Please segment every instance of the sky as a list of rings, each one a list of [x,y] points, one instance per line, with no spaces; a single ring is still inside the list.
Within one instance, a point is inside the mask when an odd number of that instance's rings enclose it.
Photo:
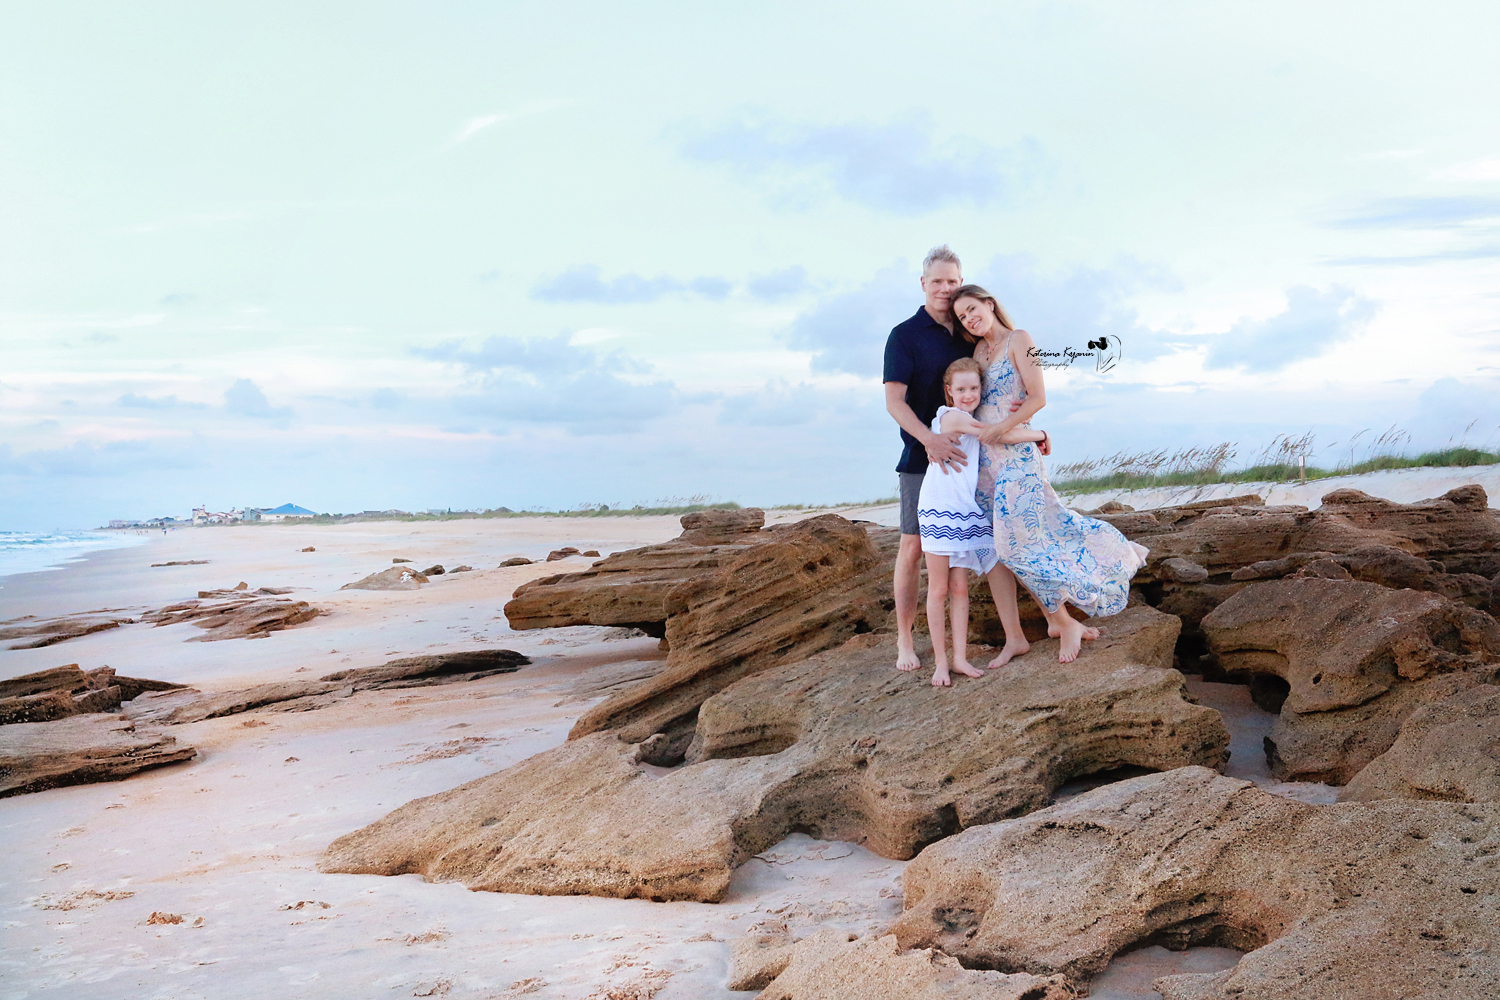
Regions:
[[[893,495],[900,439],[883,406],[879,364],[886,334],[921,305],[920,261],[931,245],[948,243],[1044,350],[1081,350],[1102,335],[1121,345],[1121,362],[1103,374],[1088,359],[1047,373],[1048,405],[1033,422],[1054,436],[1054,466],[1108,455],[1235,442],[1243,466],[1279,435],[1313,433],[1319,463],[1359,457],[1384,432],[1414,452],[1460,443],[1500,449],[1500,6],[1482,2],[800,3],[58,3],[0,2],[0,530],[47,530],[210,509],[295,503],[320,511],[654,504],[695,497],[759,505],[853,501]]]

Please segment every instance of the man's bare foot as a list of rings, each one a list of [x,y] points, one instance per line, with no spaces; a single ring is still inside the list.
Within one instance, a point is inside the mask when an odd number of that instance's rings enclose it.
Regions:
[[[1094,627],[1082,625],[1082,641],[1094,641],[1098,639],[1101,634],[1100,630]],[[1049,620],[1048,627],[1048,636],[1054,638],[1059,638],[1059,631],[1056,625]]]
[[[938,668],[934,673],[931,680],[931,684],[936,687],[950,687],[952,682],[949,672],[943,668]]]
[[[1000,652],[988,665],[987,669],[996,669],[1003,666],[1016,657],[1027,653],[1030,648],[1030,644],[1024,641],[1014,645],[1007,642]]]
[[[898,643],[898,657],[896,665],[897,669],[903,671],[913,671],[921,668],[921,662],[911,645]]]
[[[1084,625],[1074,620],[1070,619],[1061,626],[1059,658],[1059,663],[1071,663],[1078,657],[1083,639]]]
[[[980,678],[985,676],[983,670],[974,667],[965,660],[957,660],[954,664],[952,669],[965,676],[972,678]]]

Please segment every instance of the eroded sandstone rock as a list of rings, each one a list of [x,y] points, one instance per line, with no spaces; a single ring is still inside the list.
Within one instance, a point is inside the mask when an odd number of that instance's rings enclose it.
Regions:
[[[399,566],[393,566],[385,570],[371,574],[355,582],[342,586],[340,590],[362,590],[395,591],[418,590],[421,584],[430,582],[427,576],[414,570]],[[410,560],[393,560],[403,562]]]
[[[209,694],[180,692],[166,698],[142,699],[138,704],[126,706],[126,713],[136,720],[167,724],[183,724],[260,709],[282,712],[316,710],[365,690],[426,686],[463,682],[516,671],[531,660],[518,652],[503,649],[488,649],[396,659],[379,666],[338,671],[314,680],[292,680],[272,682],[247,688]]]
[[[1317,807],[1274,796],[1245,783],[1195,766],[1108,785],[1030,816],[965,831],[926,849],[903,873],[906,911],[893,928],[902,947],[940,948],[967,966],[1066,977],[1082,986],[1122,950],[1156,942],[1174,948],[1216,943],[1249,951],[1235,968],[1221,973],[1162,977],[1153,986],[1171,1000],[1248,997],[1308,1000],[1437,996],[1481,1000],[1500,992],[1500,806],[1391,800]]]
[[[121,779],[145,769],[190,759],[197,753],[191,746],[177,744],[175,738],[151,731],[136,731],[133,722],[104,714],[88,714],[52,721],[0,726],[0,797],[29,793],[62,786]]]
[[[1360,581],[1296,578],[1249,584],[1202,619],[1201,628],[1220,666],[1231,675],[1280,677],[1290,686],[1267,747],[1274,774],[1286,780],[1315,780],[1344,785],[1366,764],[1389,749],[1404,718],[1424,701],[1427,678],[1461,671],[1491,676],[1500,664],[1500,624],[1486,614],[1439,594],[1388,588]]]
[[[1392,746],[1358,773],[1340,793],[1339,801],[1369,801],[1385,798],[1399,798],[1469,802],[1500,802],[1500,687],[1482,684],[1466,673],[1436,680],[1422,705],[1407,716]]]
[[[890,570],[866,530],[836,515],[826,515],[761,532],[759,542],[727,560],[714,573],[693,577],[672,588],[665,600],[668,661],[666,669],[642,685],[621,693],[585,713],[572,728],[570,738],[605,729],[616,730],[622,740],[636,744],[660,732],[674,739],[673,748],[658,758],[663,764],[676,759],[687,744],[698,708],[709,697],[745,676],[837,645],[854,635],[883,627],[889,614]]]
[[[30,616],[5,623],[0,629],[0,641],[15,639],[26,640],[6,647],[10,649],[41,648],[83,636],[120,627],[134,622],[136,618],[111,610],[105,610],[47,619],[35,619]]]
[[[902,952],[894,936],[849,940],[849,935],[835,931],[824,931],[798,942],[791,950],[789,966],[760,994],[759,1000],[1072,1000],[1080,995],[1062,975],[1047,976],[966,969],[951,957],[927,948]]]
[[[179,684],[116,675],[113,668],[105,666],[84,672],[75,663],[0,681],[0,725],[50,721],[81,714],[115,711],[120,705],[146,691],[162,691],[181,688]]]
[[[413,873],[493,891],[706,900],[722,899],[734,867],[798,829],[820,839],[859,842],[887,858],[909,858],[924,845],[961,829],[1044,807],[1054,789],[1076,776],[1130,766],[1164,770],[1188,763],[1222,764],[1228,736],[1217,713],[1184,700],[1182,676],[1168,667],[1178,622],[1143,606],[1099,622],[1105,634],[1065,669],[1056,663],[1056,640],[1039,642],[1032,652],[984,678],[937,690],[922,676],[893,671],[894,639],[862,635],[836,650],[753,674],[703,702],[687,765],[666,771],[638,763],[640,751],[604,731],[581,737],[496,774],[409,804],[332,844],[320,865],[324,871],[390,874]]]

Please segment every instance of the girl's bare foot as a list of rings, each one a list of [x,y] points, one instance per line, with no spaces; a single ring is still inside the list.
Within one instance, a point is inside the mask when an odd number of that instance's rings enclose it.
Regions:
[[[1003,666],[1014,658],[1028,652],[1030,648],[1029,643],[1023,641],[1017,645],[1007,642],[1000,652],[988,665],[987,669],[996,669]]]
[[[950,687],[952,682],[949,673],[946,669],[939,668],[935,671],[931,680],[931,684],[936,687]]]
[[[953,664],[953,669],[964,676],[972,678],[980,678],[985,676],[983,670],[974,667],[965,660],[958,660]]]
[[[902,671],[913,671],[920,668],[921,663],[912,646],[898,643],[898,656],[896,668]]]
[[[1084,625],[1070,618],[1061,625],[1059,663],[1071,663],[1078,657],[1083,639]]]

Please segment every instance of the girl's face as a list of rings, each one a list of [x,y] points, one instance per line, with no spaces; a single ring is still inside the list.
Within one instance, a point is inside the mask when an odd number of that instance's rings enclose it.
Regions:
[[[949,393],[954,401],[953,405],[964,412],[972,414],[979,403],[981,396],[980,378],[975,372],[963,371],[955,374],[949,384]]]
[[[953,306],[954,313],[971,335],[978,337],[985,337],[995,320],[995,313],[993,308],[988,302],[966,296],[957,301]]]

